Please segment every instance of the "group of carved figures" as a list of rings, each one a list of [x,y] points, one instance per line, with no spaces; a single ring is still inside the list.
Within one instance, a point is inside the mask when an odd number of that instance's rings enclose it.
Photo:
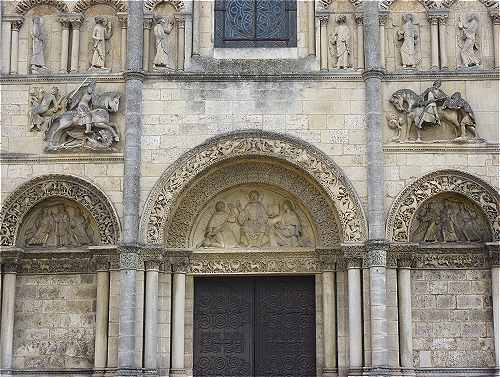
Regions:
[[[248,247],[297,247],[310,246],[310,242],[304,234],[301,221],[295,209],[295,205],[288,199],[282,201],[279,207],[279,213],[275,213],[264,205],[260,191],[253,190],[248,193],[248,200],[244,208],[239,200],[234,203],[216,202],[214,212],[210,218],[204,232],[203,241],[197,246],[205,248]]]
[[[469,14],[464,18],[460,17],[458,23],[458,46],[460,50],[461,63],[463,67],[471,67],[480,65],[481,61],[479,47],[479,19],[477,15],[473,14]],[[413,69],[417,68],[421,60],[419,56],[417,46],[419,38],[419,34],[418,25],[413,14],[404,14],[402,17],[402,25],[396,32],[396,38],[400,42],[399,49],[402,67],[408,69]],[[352,45],[352,38],[350,29],[347,23],[347,19],[345,15],[340,15],[336,17],[337,25],[334,32],[330,37],[329,43],[330,49],[330,55],[335,58],[337,69],[343,69],[351,67]]]
[[[113,34],[112,23],[108,18],[101,16],[94,17],[94,25],[92,30],[90,60],[88,69],[92,72],[110,72],[108,58],[111,50],[110,41]],[[174,49],[173,42],[175,19],[171,16],[155,18],[154,34],[156,50],[153,65],[156,70],[175,70],[176,67],[173,53]],[[37,74],[49,73],[48,69],[46,65],[44,51],[46,43],[46,36],[44,30],[44,19],[40,15],[33,18],[33,26],[31,35],[32,41],[31,72]]]
[[[119,141],[119,136],[115,125],[110,122],[110,114],[119,111],[120,94],[116,92],[106,92],[98,95],[95,90],[96,82],[86,79],[77,89],[68,94],[61,96],[57,87],[52,87],[49,93],[39,88],[33,88],[30,94],[30,130],[44,132],[44,138],[47,142],[46,151],[53,151],[78,149],[105,150],[112,150],[114,144]]]
[[[478,136],[475,114],[467,101],[463,99],[460,92],[456,92],[449,96],[440,89],[441,85],[441,81],[435,81],[432,86],[419,95],[410,89],[401,89],[393,93],[389,101],[396,109],[399,113],[390,113],[387,118],[389,127],[396,131],[396,136],[391,140],[395,142],[422,142],[422,131],[428,128],[440,127],[445,123],[451,125],[455,132],[455,138],[451,141],[460,143],[475,142],[480,142],[485,141]],[[417,136],[415,140],[409,140],[409,136],[412,126],[415,130]]]

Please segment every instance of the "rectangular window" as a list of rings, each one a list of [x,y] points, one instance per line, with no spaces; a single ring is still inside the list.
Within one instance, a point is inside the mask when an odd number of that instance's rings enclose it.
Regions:
[[[239,48],[258,47],[297,47],[296,18],[296,0],[215,0],[215,47],[235,47]]]

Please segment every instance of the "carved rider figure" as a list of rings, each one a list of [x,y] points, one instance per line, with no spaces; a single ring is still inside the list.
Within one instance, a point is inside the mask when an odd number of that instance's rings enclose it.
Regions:
[[[85,126],[85,133],[91,133],[92,122],[91,105],[93,98],[95,87],[95,81],[88,85],[80,99],[78,103],[77,109],[78,121],[79,125]]]
[[[405,14],[403,17],[403,21],[402,30],[397,31],[398,40],[403,40],[400,50],[402,60],[402,64],[404,68],[416,67],[416,45],[418,37],[417,29],[414,23],[414,18],[412,14]]]
[[[477,15],[471,14],[466,17],[465,24],[461,17],[459,20],[458,27],[461,31],[461,34],[459,44],[461,48],[460,54],[461,56],[462,62],[465,67],[470,67],[480,65],[479,46],[478,32],[479,30],[479,21]]]
[[[442,83],[438,80],[433,83],[432,87],[428,88],[422,93],[421,98],[422,103],[424,106],[424,110],[422,114],[422,121],[435,126],[441,126],[441,121],[438,112],[438,106],[442,105],[448,97],[440,88]],[[422,122],[416,123],[421,124]]]

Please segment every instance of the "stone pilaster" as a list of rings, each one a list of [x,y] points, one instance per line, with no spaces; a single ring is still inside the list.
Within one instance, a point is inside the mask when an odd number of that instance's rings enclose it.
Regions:
[[[349,325],[348,329],[349,339],[349,368],[353,370],[362,368],[363,364],[363,357],[362,342],[363,336],[362,313],[361,271],[362,260],[360,258],[352,257],[348,257],[346,260],[348,283],[348,321]]]
[[[492,21],[493,26],[494,52],[494,67],[499,69],[500,65],[500,16],[499,9],[492,6],[489,9],[489,15]]]
[[[69,44],[69,31],[71,23],[68,18],[63,15],[57,19],[61,25],[62,30],[61,35],[61,49],[60,66],[59,71],[62,73],[68,73]]]
[[[388,18],[388,11],[381,11],[379,17],[379,22],[380,44],[380,64],[382,68],[385,68],[385,61],[386,39],[386,35],[385,28]]]
[[[11,19],[11,49],[10,54],[11,52],[10,67],[10,74],[18,74],[19,46],[19,33],[22,26],[24,22],[24,17],[16,17]]]
[[[408,254],[404,255],[400,255],[397,260],[398,272],[398,291],[399,335],[400,359],[400,364],[402,368],[413,368],[413,343],[412,320],[411,280],[411,269],[414,264],[412,254]]]
[[[144,367],[147,369],[155,369],[159,366],[157,364],[158,358],[158,322],[157,318],[158,308],[158,285],[160,264],[160,260],[154,259],[144,261],[145,271],[145,300],[144,323]]]
[[[320,26],[320,69],[323,71],[327,71],[329,68],[328,62],[329,50],[328,46],[329,42],[328,29],[328,25],[330,14],[322,14],[319,16]]]
[[[315,55],[316,40],[315,33],[315,0],[309,0],[307,3],[307,22],[308,34],[307,32],[308,38],[308,55]]]
[[[439,18],[439,37],[440,59],[440,65],[441,69],[448,69],[448,55],[447,57],[448,49],[447,44],[448,34],[447,30],[448,12],[442,14]]]
[[[500,242],[495,242],[493,243],[488,243],[487,246],[490,255],[491,267],[492,294],[493,306],[493,335],[495,354],[495,367],[500,369]]]
[[[178,40],[177,47],[178,45],[177,52],[177,70],[184,71],[185,51],[185,15],[176,16],[177,34]]]
[[[439,70],[439,30],[438,26],[439,20],[439,16],[432,13],[428,13],[428,20],[430,24],[431,40],[431,70]]]
[[[70,71],[73,73],[79,72],[79,56],[80,34],[80,28],[83,22],[84,17],[80,14],[73,14],[69,20],[71,22],[72,30],[72,38],[71,57],[71,61],[70,65],[71,65]]]
[[[1,310],[0,339],[0,345],[1,369],[11,369],[13,365],[13,343],[15,299],[17,266],[17,258],[5,260],[3,262],[3,285]]]
[[[117,13],[121,28],[121,47],[120,51],[121,57],[121,67],[124,72],[127,68],[127,22],[128,16],[127,18],[127,13],[123,12],[121,12]]]
[[[143,68],[145,72],[149,71],[150,46],[150,36],[151,30],[153,26],[153,16],[152,14],[148,14],[144,16],[144,32],[143,36],[144,42],[143,65]]]
[[[364,54],[363,21],[363,15],[361,14],[355,14],[356,29],[357,47],[357,68],[361,70],[364,69]]]
[[[335,298],[336,290],[335,258],[331,255],[325,255],[322,260],[322,286],[323,298],[322,302],[323,308],[323,330],[324,352],[324,360],[323,376],[328,377],[337,376],[337,368],[336,357],[337,353],[336,320],[336,296]]]

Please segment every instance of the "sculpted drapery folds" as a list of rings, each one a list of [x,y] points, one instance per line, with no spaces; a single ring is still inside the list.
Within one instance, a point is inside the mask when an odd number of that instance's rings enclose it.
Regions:
[[[458,26],[459,32],[460,30],[458,43],[460,48],[460,54],[462,61],[463,67],[471,67],[479,65],[481,62],[479,47],[479,20],[477,15],[473,14],[468,14],[465,19],[459,18]]]
[[[44,50],[45,44],[45,34],[43,28],[43,18],[38,16],[33,18],[33,27],[31,35],[32,39],[32,46],[31,69],[31,73],[47,73],[48,70],[45,64]]]
[[[416,46],[418,38],[418,34],[417,27],[414,22],[414,16],[411,14],[405,14],[403,17],[403,24],[401,30],[397,31],[398,40],[402,41],[402,44],[400,50],[403,68],[412,68],[417,65],[417,61]]]
[[[336,18],[337,26],[333,35],[330,40],[330,54],[336,57],[336,69],[342,69],[350,67],[350,57],[352,53],[351,33],[347,24],[346,23],[346,15],[341,15]]]
[[[172,41],[175,22],[174,18],[171,16],[157,18],[154,28],[154,32],[156,48],[156,52],[153,64],[155,69],[162,70],[175,70],[175,66]]]
[[[93,43],[92,48],[92,57],[90,66],[89,70],[101,70],[106,69],[106,57],[108,50],[106,46],[107,41],[111,38],[112,34],[112,25],[111,21],[101,16],[97,16],[99,17],[95,17],[95,25],[92,32],[92,39]]]

